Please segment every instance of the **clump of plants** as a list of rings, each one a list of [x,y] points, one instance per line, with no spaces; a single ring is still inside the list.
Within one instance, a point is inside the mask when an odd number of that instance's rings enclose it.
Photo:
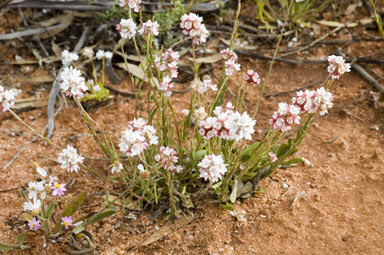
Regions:
[[[321,87],[315,90],[300,91],[288,102],[280,102],[270,120],[270,126],[262,139],[256,140],[254,136],[258,107],[253,111],[244,111],[243,98],[249,87],[264,89],[259,74],[253,70],[241,70],[237,55],[232,46],[237,34],[236,18],[229,48],[221,50],[221,74],[216,85],[210,76],[199,77],[200,65],[197,60],[197,47],[203,47],[210,35],[199,15],[192,13],[184,14],[179,23],[184,37],[183,41],[190,40],[194,78],[190,85],[191,89],[189,107],[180,113],[176,112],[172,98],[173,80],[178,77],[178,63],[181,57],[176,44],[171,48],[163,49],[159,52],[153,49],[154,40],[159,33],[159,24],[153,19],[136,23],[132,17],[132,13],[140,13],[140,0],[129,0],[122,3],[129,7],[128,19],[123,19],[116,27],[123,40],[122,52],[126,43],[134,47],[140,59],[144,85],[138,86],[137,98],[145,99],[145,107],[140,107],[121,132],[118,143],[113,142],[114,134],[102,130],[82,106],[81,101],[95,93],[95,89],[86,83],[83,73],[73,65],[77,58],[72,52],[63,54],[64,71],[60,75],[62,93],[74,100],[93,138],[109,160],[110,175],[108,179],[121,187],[122,192],[115,196],[107,196],[104,208],[94,215],[74,218],[75,212],[79,209],[87,194],[81,193],[74,197],[66,195],[67,185],[36,165],[34,179],[21,194],[26,201],[24,205],[25,217],[31,230],[41,231],[48,237],[53,238],[65,234],[80,234],[88,225],[115,213],[118,208],[112,205],[117,199],[122,207],[140,209],[148,205],[156,206],[161,201],[168,201],[168,216],[176,216],[185,208],[193,207],[193,199],[208,192],[215,196],[223,207],[228,208],[242,195],[253,191],[253,185],[279,167],[297,164],[301,159],[292,158],[309,130],[315,115],[326,115],[333,105],[333,96],[329,90],[333,81],[351,69],[341,56],[328,56],[328,78]],[[58,159],[61,169],[74,173],[81,169],[94,174],[93,170],[83,164],[83,158],[71,144],[64,149],[53,146],[59,150]],[[6,90],[0,86],[0,110],[10,112],[22,121],[10,108],[19,92],[15,90]],[[239,72],[242,78],[236,96],[230,101],[225,100],[228,78]],[[137,36],[147,44],[145,55],[141,54],[136,41]],[[34,132],[51,144],[52,142],[23,122]],[[104,52],[98,58],[103,61],[111,55]],[[94,70],[95,84],[104,84],[97,77]],[[292,131],[296,134],[291,139],[287,134]],[[240,7],[236,14],[238,19]]]
[[[332,0],[317,1],[321,3],[316,3],[316,1],[308,0],[279,0],[275,1],[265,0],[256,0],[257,12],[256,18],[262,22],[266,24],[271,23],[278,24],[283,22],[287,22],[289,27],[292,28],[299,26],[309,26],[309,22],[310,22],[323,10],[324,10],[331,1]],[[288,20],[285,20],[285,17],[288,17]]]

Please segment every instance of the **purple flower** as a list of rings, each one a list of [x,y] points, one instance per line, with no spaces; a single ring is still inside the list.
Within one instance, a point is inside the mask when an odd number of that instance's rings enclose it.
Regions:
[[[40,227],[41,225],[39,220],[35,217],[33,217],[31,222],[28,223],[28,225],[31,231],[32,230],[37,231]]]
[[[73,221],[71,216],[64,216],[66,217],[62,217],[61,220],[62,220],[61,225],[62,225],[66,228],[64,229],[68,229],[70,225],[71,226],[73,225]]]
[[[52,192],[51,196],[64,196],[64,192],[66,191],[65,185],[66,187],[66,183],[59,184],[58,182],[53,182],[55,183],[51,186]]]

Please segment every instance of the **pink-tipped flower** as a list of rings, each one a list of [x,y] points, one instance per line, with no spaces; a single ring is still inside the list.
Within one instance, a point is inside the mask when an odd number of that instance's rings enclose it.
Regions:
[[[260,77],[259,77],[258,73],[251,69],[249,69],[243,76],[244,80],[248,82],[251,85],[256,86],[260,85],[261,81]]]
[[[79,98],[79,99],[83,97],[88,88],[85,83],[85,79],[84,78],[79,70],[71,66],[69,67],[65,67],[60,76],[61,82],[60,86],[66,96]]]
[[[141,1],[139,0],[120,0],[120,6],[122,7],[127,6],[135,12],[139,12],[140,10],[140,5]]]
[[[174,149],[167,147],[161,146],[160,149],[160,153],[156,155],[155,156],[155,161],[156,161],[162,165],[160,166],[165,169],[169,169],[173,174],[178,173],[179,173],[183,170],[182,166],[178,165],[175,165],[178,163],[178,159],[176,151]]]
[[[338,56],[332,55],[330,56],[328,56],[328,60],[329,64],[327,69],[330,74],[331,72],[331,78],[334,79],[339,79],[340,76],[347,72],[350,72],[351,65],[349,63],[345,63],[345,61],[342,56]]]
[[[212,81],[210,77],[209,76],[205,76],[202,81],[198,78],[192,81],[191,88],[198,92],[199,94],[203,94],[209,90],[209,89],[213,91],[217,91],[217,86],[216,84],[212,84]]]
[[[315,113],[318,111],[320,112],[320,116],[326,114],[333,105],[332,101],[333,97],[332,93],[325,90],[323,86],[315,91],[308,91],[310,90],[302,91],[298,91],[295,97],[292,98],[292,104],[298,107],[301,113]]]
[[[190,14],[185,14],[181,17],[181,21],[180,26],[183,30],[183,32],[186,36],[190,36],[192,37],[192,41],[194,44],[198,44],[205,43],[209,35],[209,31],[206,28],[204,24],[202,24],[203,18],[193,13],[188,13]]]
[[[61,183],[61,184],[57,182],[54,182],[52,186],[51,184],[51,188],[52,192],[51,195],[54,196],[64,196],[64,192],[67,190],[65,186],[66,186],[66,183]]]
[[[286,103],[279,103],[279,106],[278,111],[274,112],[273,117],[270,121],[274,129],[279,129],[284,132],[290,130],[294,124],[300,124],[300,108],[294,105],[289,105]]]
[[[1,112],[5,112],[7,111],[14,105],[16,96],[22,91],[15,89],[5,90],[4,87],[0,85],[0,110]]]
[[[66,228],[64,229],[68,229],[71,226],[73,226],[73,223],[72,216],[64,216],[66,217],[62,217],[61,220],[62,220],[61,225],[62,225]]]
[[[180,57],[179,53],[170,48],[162,53],[161,58],[160,56],[156,56],[154,62],[155,62],[155,66],[162,72],[169,72],[171,78],[177,78],[178,74],[178,62]]]
[[[123,39],[129,39],[133,38],[136,34],[137,26],[135,22],[131,19],[121,19],[120,23],[116,25],[116,30],[121,33],[120,34]]]
[[[41,226],[40,221],[35,217],[33,217],[31,222],[28,223],[28,226],[30,230],[32,230],[37,231]]]
[[[148,21],[143,24],[140,30],[137,31],[142,35],[145,34],[151,34],[155,36],[157,36],[159,33],[159,25],[157,21],[148,20]]]
[[[156,131],[154,127],[150,125],[147,125],[147,122],[143,118],[139,118],[129,122],[128,127],[122,134],[119,146],[121,151],[128,157],[133,157],[138,155],[148,148],[151,144],[152,145],[158,144],[158,138],[156,135]]]
[[[225,61],[225,72],[227,76],[231,76],[235,71],[239,71],[241,67],[241,65],[237,63],[238,57],[236,53],[228,48],[227,49],[223,49],[220,53],[221,53],[222,57]]]
[[[172,80],[169,76],[165,76],[159,86],[159,90],[163,92],[165,96],[170,97],[172,95],[172,91],[171,90],[174,86],[173,82],[172,84]]]
[[[275,153],[271,151],[271,153],[270,151],[268,155],[270,158],[271,162],[276,162],[277,161],[277,157]]]
[[[75,148],[70,145],[69,144],[65,150],[64,148],[60,154],[59,153],[58,162],[61,164],[61,168],[66,170],[69,172],[77,172],[80,168],[79,164],[83,162],[84,158],[80,155],[77,152],[76,148]]]
[[[226,165],[223,160],[222,155],[215,156],[217,155],[211,154],[210,154],[205,156],[201,162],[200,161],[198,165],[200,168],[200,177],[204,178],[205,180],[209,180],[213,183],[217,182],[218,181],[223,177],[227,170]]]

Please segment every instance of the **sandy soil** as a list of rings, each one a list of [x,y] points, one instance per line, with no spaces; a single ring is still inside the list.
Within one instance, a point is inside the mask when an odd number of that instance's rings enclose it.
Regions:
[[[259,192],[251,197],[235,204],[235,211],[244,210],[246,221],[239,221],[227,211],[220,208],[210,196],[194,201],[196,208],[186,213],[194,215],[194,220],[189,224],[176,230],[155,243],[141,248],[142,242],[165,223],[163,214],[153,220],[154,211],[119,213],[88,229],[92,234],[99,254],[146,254],[150,255],[175,254],[216,254],[220,255],[239,254],[384,254],[384,167],[384,149],[383,145],[384,115],[383,108],[374,107],[378,102],[374,102],[370,93],[373,89],[356,72],[350,72],[331,86],[335,96],[334,107],[327,116],[317,118],[297,155],[310,161],[310,166],[305,165],[279,170],[260,184],[266,193]],[[29,146],[6,171],[0,171],[0,241],[11,242],[18,233],[25,230],[25,225],[20,219],[23,201],[18,195],[18,189],[26,184],[32,178],[31,167],[34,161],[70,184],[69,192],[75,193],[85,189],[95,195],[87,199],[85,212],[96,211],[103,203],[101,193],[114,188],[111,184],[97,180],[82,172],[75,174],[63,173],[55,162],[59,151],[38,141]],[[68,108],[60,112],[56,119],[56,125],[53,142],[62,147],[70,143],[79,149],[83,155],[96,158],[103,157],[82,123],[78,109],[68,100]],[[303,86],[313,81],[324,79],[326,75],[326,65],[299,64],[295,65],[276,63],[266,93],[285,91]],[[107,105],[99,108],[90,115],[117,140],[127,122],[132,118],[134,99],[116,96]],[[6,113],[0,116],[0,167],[4,167],[12,158],[34,136]],[[40,94],[43,98],[49,94],[50,85],[34,86],[24,82],[17,84],[21,77],[40,74],[38,66],[31,66],[32,71],[27,72],[15,67],[9,70],[5,67],[1,67],[1,77],[6,85],[15,85],[23,89],[22,97]],[[28,231],[27,243],[35,246],[29,251],[12,251],[4,254],[64,254],[62,249],[67,247],[63,239],[55,243]],[[264,99],[258,116],[256,130],[261,133],[267,126],[268,120],[280,101],[289,101],[292,94]],[[359,42],[342,46],[345,51],[356,56],[369,54],[383,49],[383,42]],[[46,125],[47,119],[45,108],[20,113],[21,117],[40,130]],[[265,77],[269,64],[261,60],[241,57],[242,68],[252,68]],[[315,47],[303,57],[319,58],[336,53],[337,46]],[[257,89],[251,87],[246,95],[246,104],[249,109],[253,109],[258,93]],[[177,103],[177,109],[184,109],[189,94],[176,94],[172,97]],[[106,174],[107,166],[103,161],[87,160],[86,163],[92,165],[102,174]],[[237,76],[230,79],[231,88],[235,91]],[[371,65],[376,70],[383,73],[382,66]],[[383,51],[375,58],[384,59]],[[124,83],[119,88],[127,88],[128,84]]]

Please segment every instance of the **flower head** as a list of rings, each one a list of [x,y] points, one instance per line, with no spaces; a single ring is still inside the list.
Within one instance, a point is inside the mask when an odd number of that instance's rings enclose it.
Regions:
[[[120,32],[121,37],[124,39],[130,39],[136,35],[137,26],[135,22],[131,19],[121,19],[120,23],[116,25],[116,30]]]
[[[173,174],[178,173],[179,173],[184,169],[179,165],[175,165],[178,163],[178,159],[176,151],[174,149],[167,147],[161,146],[160,149],[160,153],[156,155],[155,156],[155,161],[159,162],[164,169],[169,169]]]
[[[38,197],[38,193],[44,191],[45,189],[45,187],[46,181],[43,180],[39,182],[29,182],[28,187],[28,198],[31,199],[36,198]],[[43,196],[44,198],[44,195]]]
[[[139,12],[140,10],[140,5],[141,1],[139,0],[120,0],[120,6],[122,7],[127,6],[135,12]]]
[[[32,215],[38,215],[40,212],[42,204],[42,201],[34,197],[32,201],[28,201],[24,202],[23,210],[24,209],[26,211],[31,211],[32,213]]]
[[[22,91],[15,89],[5,90],[3,86],[0,85],[0,111],[5,112],[7,111],[14,105],[16,96]]]
[[[123,165],[118,161],[116,160],[113,165],[111,171],[112,173],[116,173],[114,172],[118,173],[123,169]]]
[[[200,44],[205,43],[209,35],[209,31],[206,28],[204,24],[202,24],[203,18],[193,13],[188,13],[190,14],[185,14],[181,17],[181,21],[180,26],[183,30],[183,33],[187,36],[191,36],[192,38],[192,42],[195,44]]]
[[[198,93],[202,94],[208,91],[208,89],[212,90],[213,91],[217,91],[217,86],[216,84],[212,84],[212,81],[210,77],[209,76],[205,76],[202,82],[199,78],[197,78],[192,81],[191,88],[198,92]]]
[[[268,153],[268,155],[270,158],[271,162],[276,162],[277,161],[277,157],[275,153],[271,151],[271,152]]]
[[[157,21],[147,20],[138,31],[141,35],[146,34],[151,34],[155,36],[157,36],[159,33],[159,25]]]
[[[200,177],[204,178],[205,180],[209,180],[213,182],[213,183],[218,181],[223,177],[227,170],[226,165],[223,159],[221,154],[217,156],[213,154],[210,154],[205,156],[201,162],[200,161],[198,165],[200,168]]]
[[[338,56],[332,55],[330,56],[328,56],[328,60],[329,64],[327,69],[330,74],[332,79],[339,79],[340,76],[347,72],[350,72],[351,65],[349,63],[345,63],[345,61],[342,56]]]
[[[223,49],[220,53],[221,53],[222,57],[225,61],[225,72],[227,76],[231,76],[235,71],[239,71],[241,66],[241,65],[237,63],[238,57],[236,53],[228,48],[227,49]]]
[[[51,185],[52,194],[50,195],[55,196],[64,196],[64,192],[67,190],[65,186],[66,186],[66,183],[63,183],[59,184],[58,182],[54,182],[52,186]]]
[[[150,145],[158,143],[158,138],[156,135],[156,131],[153,126],[147,125],[145,120],[143,118],[139,118],[129,122],[128,127],[123,133],[121,137],[119,146],[121,151],[129,157],[133,157],[138,155],[148,148]]]
[[[40,221],[35,217],[33,217],[31,222],[28,223],[28,226],[30,230],[32,230],[37,231],[41,226]]]
[[[172,84],[172,80],[169,76],[165,76],[159,86],[159,90],[163,92],[165,96],[170,97],[172,94],[171,88],[175,87],[174,86],[173,82]]]
[[[72,216],[64,216],[66,217],[62,217],[61,220],[62,220],[61,225],[62,225],[66,228],[64,229],[68,229],[71,226],[73,225],[73,221]]]
[[[63,64],[65,66],[69,66],[71,65],[73,61],[77,61],[79,57],[77,53],[75,52],[70,52],[67,50],[63,50],[61,54],[62,65]]]
[[[66,170],[69,172],[77,172],[80,168],[79,164],[83,162],[84,158],[80,155],[77,152],[76,148],[75,148],[70,145],[68,145],[66,149],[63,149],[61,153],[59,155],[58,160],[61,165],[61,168]]]
[[[298,91],[295,97],[292,98],[292,104],[299,108],[301,113],[315,113],[320,110],[320,115],[326,114],[333,105],[332,101],[333,97],[332,93],[325,90],[323,86],[315,91],[308,91],[310,90],[302,91]]]
[[[88,89],[88,88],[85,84],[85,80],[81,73],[79,69],[73,68],[72,66],[70,67],[65,67],[60,76],[61,82],[60,86],[64,93],[66,95],[70,97],[72,96],[81,99],[84,95],[85,91],[89,90]]]
[[[273,117],[270,121],[274,129],[279,129],[284,132],[290,130],[294,124],[300,124],[300,108],[294,105],[289,105],[286,103],[279,103],[278,111],[274,112]]]
[[[261,80],[257,72],[256,72],[251,69],[249,69],[243,76],[244,80],[248,82],[251,85],[256,86],[260,85],[261,81]]]
[[[83,52],[82,50],[82,55],[90,59],[94,57],[94,52],[92,48],[90,47],[84,47]]]
[[[171,78],[176,78],[178,75],[178,61],[180,57],[179,53],[170,48],[162,53],[161,56],[155,56],[154,65],[162,72],[169,72]]]

